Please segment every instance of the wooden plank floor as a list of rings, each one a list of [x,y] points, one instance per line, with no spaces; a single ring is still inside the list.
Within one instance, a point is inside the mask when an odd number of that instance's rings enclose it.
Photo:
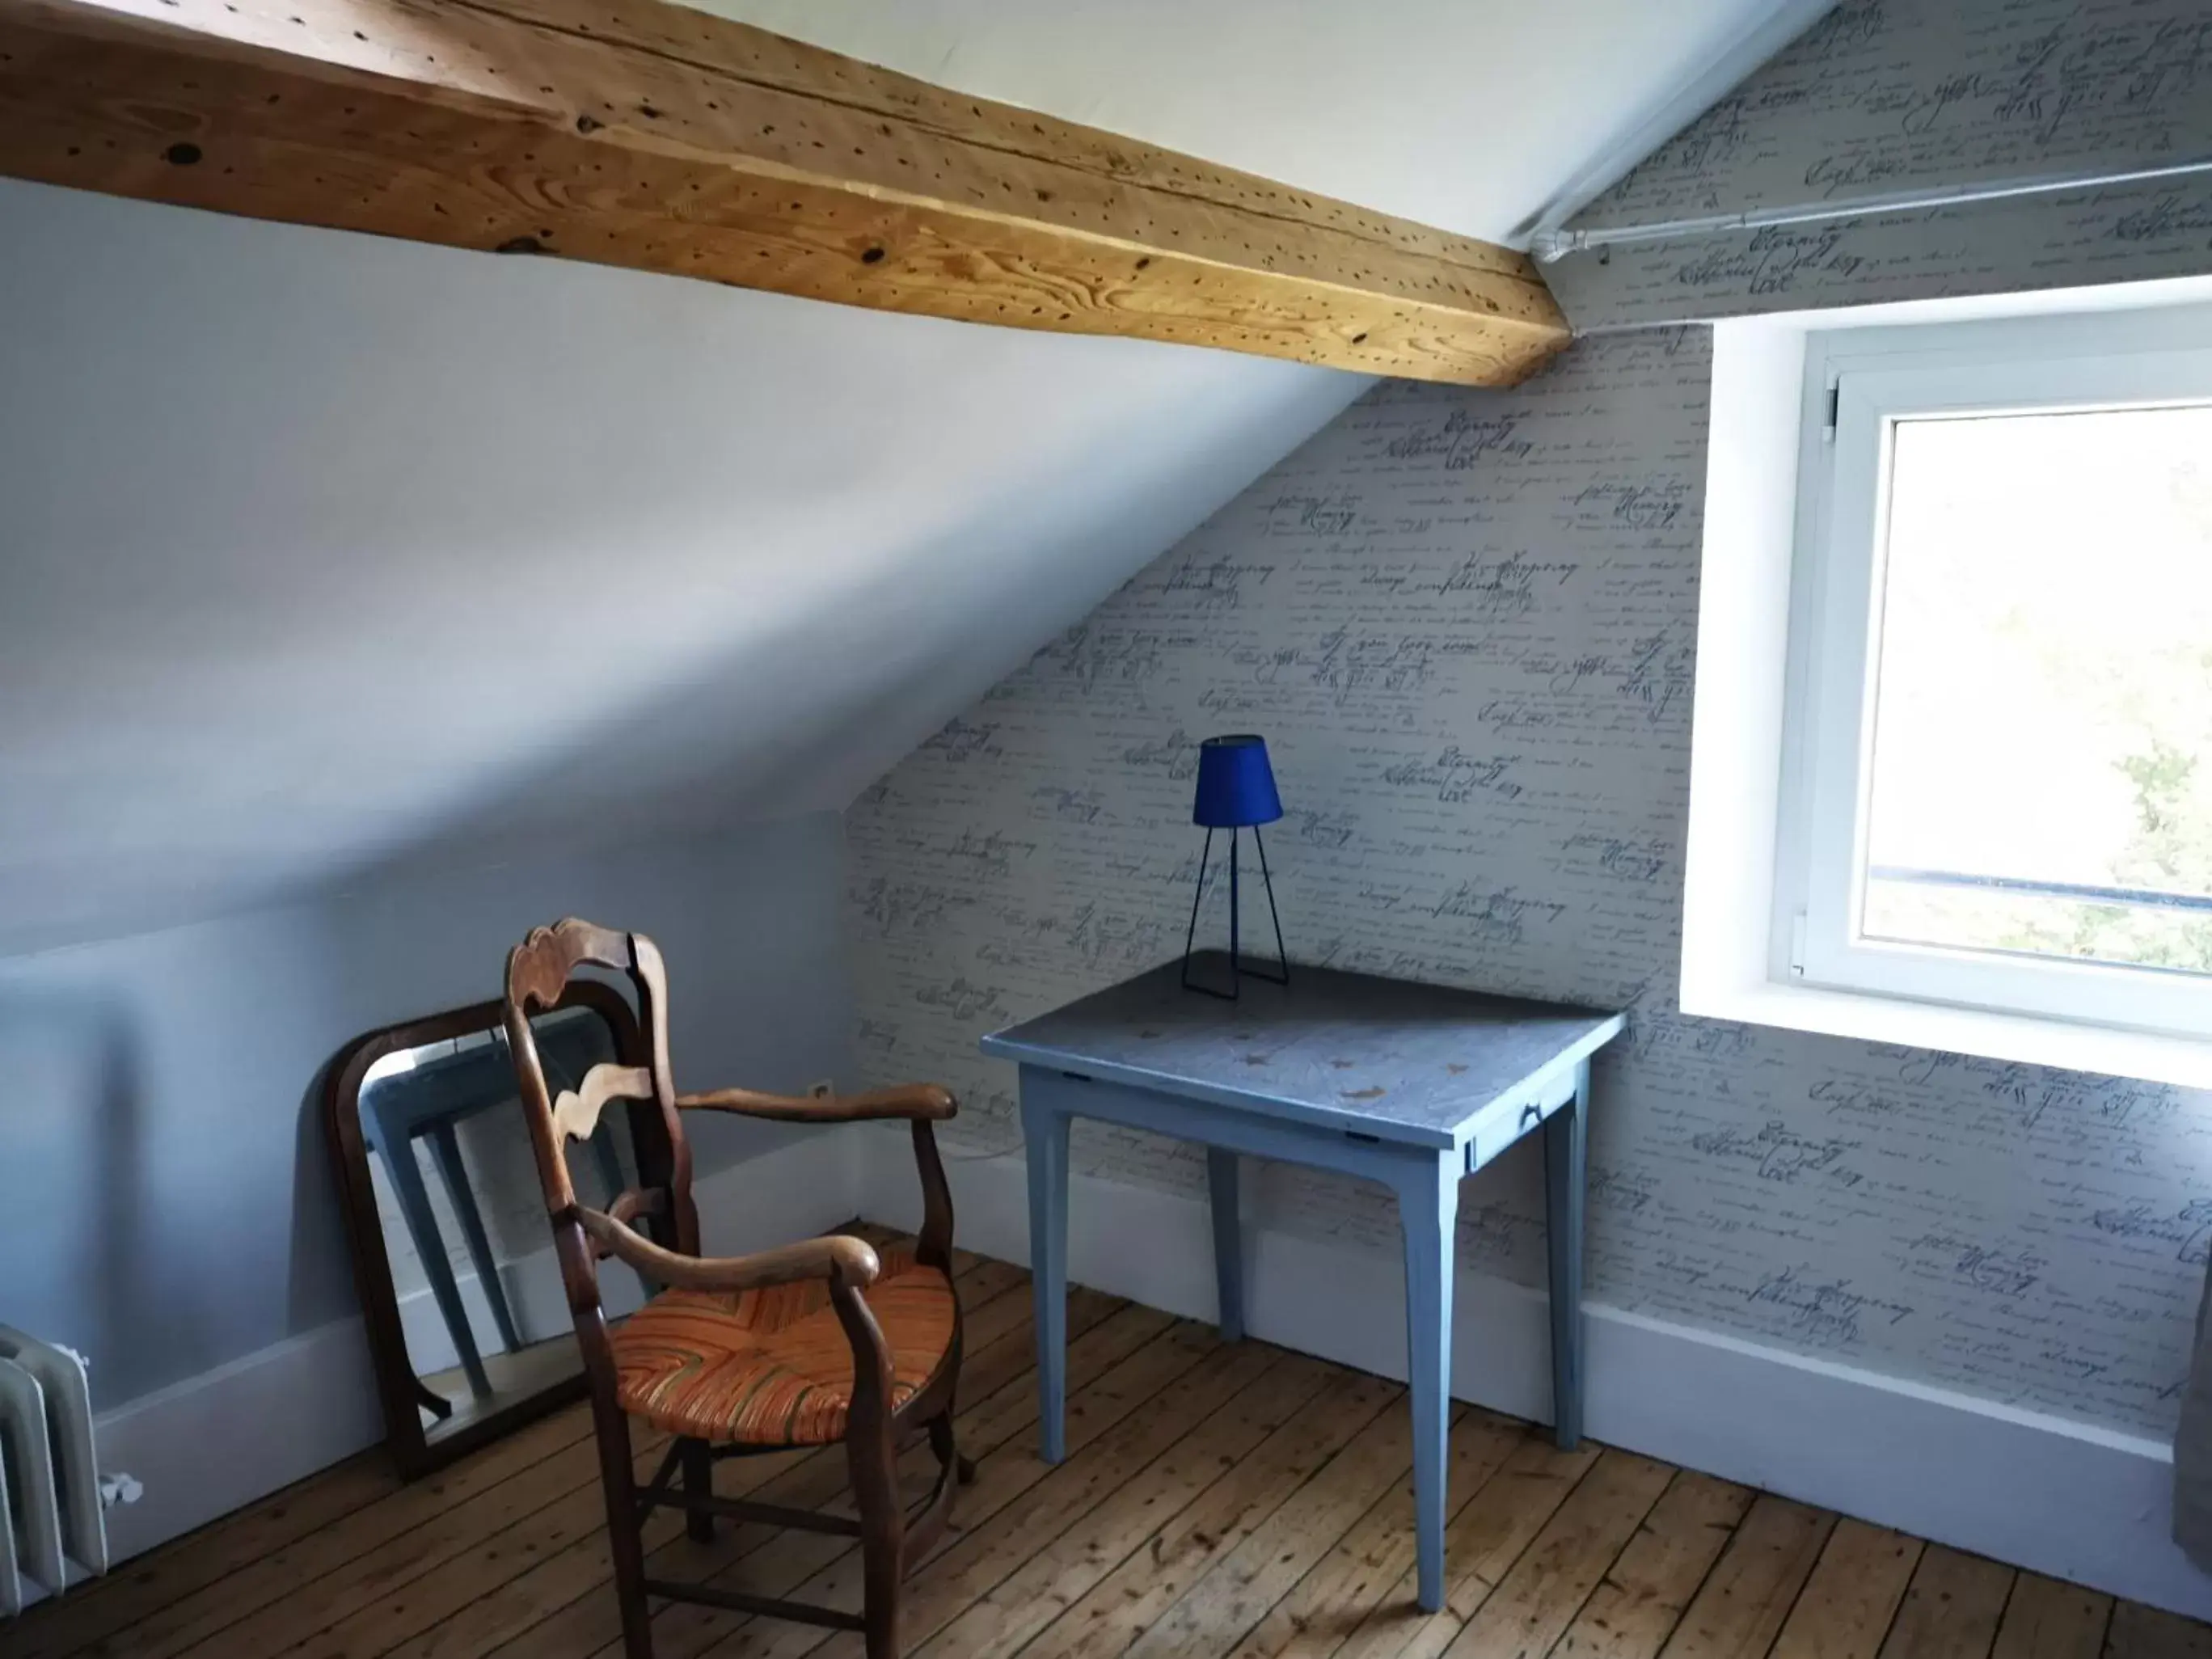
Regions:
[[[1067,1461],[1053,1469],[1036,1462],[1028,1275],[1006,1264],[963,1256],[959,1273],[969,1334],[959,1435],[981,1471],[958,1506],[958,1529],[908,1584],[907,1651],[936,1659],[1206,1655],[1263,1659],[2212,1659],[2211,1628],[1615,1449],[1555,1449],[1540,1429],[1475,1408],[1458,1407],[1450,1437],[1448,1607],[1432,1616],[1416,1609],[1407,1425],[1401,1385],[1255,1342],[1224,1346],[1208,1328],[1085,1291],[1071,1296]],[[0,1631],[4,1659],[410,1656],[410,1659],[619,1659],[588,1421],[580,1407],[538,1423],[426,1482],[402,1486],[371,1453],[173,1543]],[[712,1544],[694,1544],[664,1511],[647,1536],[657,1577],[710,1577],[735,1589],[858,1607],[857,1555],[843,1539],[726,1524]],[[857,1637],[682,1606],[656,1619],[660,1659],[859,1659]],[[717,1471],[724,1490],[788,1504],[843,1507],[842,1457],[835,1450],[731,1462]]]

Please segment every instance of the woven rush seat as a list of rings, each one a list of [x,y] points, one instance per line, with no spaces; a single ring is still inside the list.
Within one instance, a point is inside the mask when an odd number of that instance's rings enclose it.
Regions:
[[[769,1446],[823,1445],[845,1435],[854,1375],[852,1346],[832,1306],[828,1282],[818,1278],[729,1294],[674,1289],[661,1292],[611,1334],[621,1407],[669,1433],[718,1443]],[[882,1274],[863,1293],[893,1358],[894,1384],[889,1407],[896,1412],[931,1379],[945,1359],[957,1326],[953,1288],[942,1271],[917,1264],[908,1246],[878,1250]]]

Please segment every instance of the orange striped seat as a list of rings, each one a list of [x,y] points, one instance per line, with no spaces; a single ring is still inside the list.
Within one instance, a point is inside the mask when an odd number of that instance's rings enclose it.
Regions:
[[[817,1279],[741,1292],[663,1291],[611,1334],[617,1374],[617,1399],[624,1410],[672,1434],[717,1442],[776,1446],[825,1444],[842,1438],[853,1388],[853,1351],[830,1303],[827,1281]],[[957,1307],[951,1285],[942,1271],[916,1263],[910,1247],[879,1249],[881,1275],[863,1293],[893,1356],[892,1409],[896,1410],[929,1381],[945,1357],[957,1324]]]

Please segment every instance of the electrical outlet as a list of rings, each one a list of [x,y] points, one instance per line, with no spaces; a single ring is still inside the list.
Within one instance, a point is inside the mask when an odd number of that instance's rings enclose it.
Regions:
[[[832,1096],[836,1093],[834,1081],[830,1079],[817,1080],[809,1085],[808,1093],[811,1097],[825,1098]]]

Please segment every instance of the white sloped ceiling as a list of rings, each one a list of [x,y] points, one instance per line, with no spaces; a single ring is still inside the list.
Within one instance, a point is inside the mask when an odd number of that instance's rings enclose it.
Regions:
[[[1337,412],[1363,387],[1352,376],[1211,351],[974,328],[545,260],[507,259],[0,182],[0,952],[131,931],[241,907],[383,865],[539,839],[837,805]],[[723,9],[981,94],[1042,108],[1457,229],[1500,239],[1771,0],[1565,0],[1547,9],[1444,3],[1071,3],[752,2]]]

